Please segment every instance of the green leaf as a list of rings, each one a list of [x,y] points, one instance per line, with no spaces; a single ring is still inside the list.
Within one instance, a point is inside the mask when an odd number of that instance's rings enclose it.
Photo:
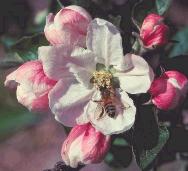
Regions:
[[[60,0],[57,0],[57,2],[60,8],[63,8],[63,6]]]
[[[112,145],[105,159],[105,162],[112,167],[116,168],[120,168],[125,167],[125,168],[129,166],[132,160],[132,148],[129,146],[120,146]]]
[[[5,70],[11,68],[20,66],[22,63],[23,62],[15,61],[3,61],[1,62],[0,63],[0,70]]]
[[[113,145],[120,146],[128,146],[129,145],[127,141],[123,138],[118,138],[120,137],[116,138],[113,142]]]
[[[169,8],[171,3],[171,0],[156,0],[156,3],[157,11],[159,15],[163,15]]]
[[[16,41],[15,38],[14,38],[7,36],[2,36],[0,40],[0,41],[5,48],[9,48],[14,44],[15,44]]]
[[[142,105],[145,100],[145,98],[146,94],[142,94],[139,99],[139,104],[141,104],[137,106],[137,113],[135,121],[134,130],[134,140],[136,148],[139,152],[143,150],[144,149],[151,149],[156,146],[158,139],[158,124],[156,120],[156,118],[154,114],[154,110],[152,105]]]
[[[164,126],[160,126],[159,129],[159,133],[158,142],[156,146],[154,148],[146,150],[143,149],[140,153],[138,157],[138,155],[136,156],[137,162],[141,169],[143,170],[145,169],[154,161],[158,154],[162,149],[166,143],[169,137],[169,133],[167,128]]]
[[[113,162],[114,158],[113,154],[109,152],[106,156],[105,158],[105,162],[109,163]]]
[[[3,70],[5,70],[11,68],[20,66],[24,62],[17,53],[6,53],[3,59],[3,60],[0,61],[0,71]]]
[[[1,108],[0,123],[0,140],[7,136],[8,135],[17,131],[27,126],[35,124],[39,119],[39,117],[38,116],[31,113],[26,109],[22,107],[13,107],[9,108],[7,107],[2,109]]]
[[[128,167],[132,160],[132,149],[128,142],[126,137],[119,134],[120,135],[116,135],[118,136],[113,137],[113,141],[108,153],[106,157],[105,158],[105,162],[112,167],[116,168],[127,167]]]
[[[138,39],[136,39],[132,47],[133,51],[136,53],[138,53],[140,51],[141,47],[141,45]]]
[[[188,37],[188,27],[186,27],[184,28],[177,33],[172,39],[173,40],[175,40],[179,42],[179,43],[174,44],[174,45],[171,52],[169,56],[172,57],[185,54],[188,53],[188,45],[187,41]]]
[[[25,61],[33,60],[37,59],[38,55],[38,48],[39,46],[43,46],[48,45],[48,43],[43,34],[44,33],[38,33],[31,36],[26,36],[22,38],[13,44],[10,48],[11,51],[15,52]]]

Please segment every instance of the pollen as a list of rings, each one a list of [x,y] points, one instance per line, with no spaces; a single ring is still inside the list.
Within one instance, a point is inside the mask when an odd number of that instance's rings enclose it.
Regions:
[[[93,83],[96,88],[102,88],[100,87],[110,88],[112,85],[111,81],[112,79],[112,74],[110,72],[104,71],[95,71],[93,74]]]

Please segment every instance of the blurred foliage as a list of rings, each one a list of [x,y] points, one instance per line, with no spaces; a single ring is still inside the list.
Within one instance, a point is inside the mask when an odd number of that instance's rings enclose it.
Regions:
[[[27,1],[23,0],[7,0],[5,1],[1,1],[0,4],[0,34],[10,33],[14,33],[18,31],[18,29],[20,29],[19,33],[23,35],[31,19],[31,9]]]
[[[29,126],[33,125],[39,121],[40,120],[40,116],[32,113],[27,110],[29,109],[27,109],[18,103],[15,97],[15,92],[13,95],[13,92],[9,91],[5,91],[6,89],[3,85],[2,81],[5,81],[1,79],[0,84],[1,82],[0,87],[1,92],[0,95],[0,109],[1,107],[0,114],[0,141],[2,140],[13,133],[16,133],[17,131]],[[0,73],[1,74],[2,74],[1,70]]]
[[[0,121],[0,140],[4,140],[2,139],[6,137],[6,136],[16,132],[21,129],[27,126],[27,127],[30,125],[36,124],[37,121],[39,121],[39,117],[38,116],[31,113],[26,109],[22,107],[11,107],[11,108],[7,106],[6,108],[6,106],[3,108],[1,108]]]
[[[5,56],[0,62],[0,71],[2,72],[7,70],[8,69],[20,66],[22,63],[23,65],[23,60],[16,52],[12,52],[8,53],[8,51]]]
[[[37,33],[31,36],[27,36],[23,37],[12,45],[10,48],[11,51],[17,52],[20,57],[25,61],[32,60],[34,60],[38,58],[38,48],[39,46],[43,46],[48,45],[48,43],[43,33]]]
[[[169,56],[172,57],[174,57],[180,55],[184,55],[188,53],[188,42],[187,44],[188,36],[188,27],[186,27],[182,29],[177,32],[172,38],[172,40],[175,40],[179,42],[177,44],[176,42],[173,46]]]
[[[6,52],[4,59],[0,61],[0,72],[19,65],[25,61],[37,59],[37,50],[39,46],[47,45],[48,43],[42,32],[45,24],[45,12],[49,11],[55,13],[62,7],[54,0],[49,1],[50,4],[44,13],[38,16],[39,18],[37,24],[33,22],[31,15],[31,9],[27,1],[21,0],[7,0],[0,3],[0,35],[1,33],[0,41]],[[131,136],[114,137],[112,145],[105,160],[109,165],[115,168],[120,167],[126,167],[131,163],[133,155],[132,152],[132,145],[134,148],[134,152],[138,164],[143,170],[151,166],[154,162],[156,157],[164,146],[169,137],[169,133],[166,127],[162,126],[158,126],[158,119],[152,105],[145,106],[141,105],[137,109],[136,121],[134,127],[131,131]],[[162,15],[166,15],[171,4],[171,0],[157,0],[153,1],[149,0],[129,0],[123,5],[118,5],[110,0],[59,0],[64,6],[71,5],[69,4],[79,5],[85,8],[89,11],[93,18],[96,17],[107,19],[118,27],[122,35],[125,54],[132,51],[132,45],[134,44],[136,48],[134,49],[139,49],[140,47],[136,38],[132,35],[132,31],[139,32],[131,17],[132,15],[140,27],[143,20],[149,13],[153,12]],[[40,120],[40,116],[32,114],[26,109],[17,104],[15,96],[10,96],[10,92],[6,91],[1,87],[0,92],[0,105],[1,109],[0,120],[0,140],[12,133],[25,127],[32,125]],[[177,43],[171,44],[168,46],[169,54],[162,60],[162,64],[165,69],[175,69],[188,75],[187,66],[188,61],[188,56],[182,54],[188,53],[188,46],[187,42],[188,34],[188,28],[186,27],[175,33],[170,39],[178,41]],[[165,49],[152,53],[159,54],[161,58]],[[176,146],[175,142],[168,141],[167,146],[171,148],[171,145]],[[141,104],[142,98],[142,94],[141,96],[136,103]],[[69,132],[71,128],[67,128],[66,131]],[[167,59],[168,56],[175,58]],[[176,134],[171,131],[175,138]],[[10,101],[14,98],[14,102]],[[170,140],[173,139],[170,135]]]
[[[132,149],[130,145],[126,140],[125,138],[121,137],[117,137],[115,138],[114,138],[111,146],[107,155],[105,159],[105,162],[111,166],[111,167],[116,168],[120,168],[125,167],[125,168],[129,166],[132,160]]]
[[[159,15],[164,15],[167,11],[170,6],[171,2],[171,0],[156,0],[156,5],[157,11]]]
[[[162,62],[162,66],[167,70],[176,70],[186,75],[188,75],[188,66],[187,68],[188,60],[188,55],[180,55],[178,56],[174,56],[173,58],[169,58],[165,60]]]
[[[92,2],[91,0],[70,0],[71,4],[72,4],[84,7],[84,8],[88,8]]]
[[[39,121],[40,121],[41,115],[35,114],[30,112],[24,107],[20,105],[17,101],[15,96],[15,92],[13,93],[9,90],[3,87],[4,77],[7,73],[8,69],[16,67],[23,63],[25,61],[32,60],[37,58],[37,50],[39,46],[48,44],[42,32],[44,28],[45,20],[45,16],[40,15],[36,15],[38,19],[36,24],[34,20],[37,18],[33,18],[31,5],[28,1],[24,0],[7,0],[0,3],[0,43],[1,47],[5,52],[0,58],[0,73],[1,77],[0,84],[0,108],[1,106],[0,115],[0,140],[2,140],[13,133],[15,133],[20,130],[29,126],[33,125]]]
[[[135,8],[134,15],[135,19],[140,25],[141,27],[142,22],[146,16],[150,13],[156,13],[157,11],[155,4],[155,1],[145,0],[142,0],[138,1],[138,2]]]
[[[9,66],[12,64],[20,63],[20,58],[22,61],[23,62],[37,59],[38,57],[38,47],[48,45],[48,43],[43,33],[37,33],[30,36],[25,36],[18,40],[12,39],[9,37],[2,37],[0,40],[4,46],[8,55],[7,58],[9,55],[9,59],[11,58],[12,60],[16,58],[19,61],[11,61],[4,60],[3,62],[4,66]],[[0,64],[0,68],[2,68],[2,61]],[[5,62],[7,61],[7,63]]]

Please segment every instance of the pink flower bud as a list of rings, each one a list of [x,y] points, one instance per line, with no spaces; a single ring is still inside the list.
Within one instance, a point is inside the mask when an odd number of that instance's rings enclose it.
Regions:
[[[101,162],[108,151],[110,143],[110,136],[106,136],[102,134],[102,133],[98,131],[89,123],[88,124],[80,125],[75,126],[71,131],[66,139],[63,144],[61,153],[62,157],[62,158],[67,165],[69,165],[74,168],[78,166],[79,163],[86,164],[94,163],[98,163]]]
[[[66,43],[66,44],[83,46],[85,47],[86,36],[87,30],[88,25],[91,20],[91,17],[87,11],[81,7],[73,5],[64,8],[59,11],[55,16],[51,13],[47,16],[46,20],[46,24],[44,30],[45,35],[48,41],[53,45],[61,44]]]
[[[45,74],[41,63],[39,60],[31,61],[25,63],[18,68],[18,69],[11,73],[7,76],[4,85],[10,88],[16,89],[16,92],[17,98],[19,102],[30,110],[37,111],[48,111],[49,107],[48,93],[53,87],[56,83],[56,81],[49,79]]]
[[[163,23],[164,18],[161,16],[154,14],[149,14],[144,20],[142,25],[140,33],[140,37],[142,41],[145,48],[147,48],[151,49],[156,47],[165,45],[168,41],[168,34],[169,30],[168,26]]]
[[[186,76],[181,73],[177,71],[167,71],[160,77],[154,80],[150,88],[150,92],[152,97],[152,101],[159,109],[166,110],[173,109],[177,107],[184,99],[186,96],[188,89],[188,80]]]

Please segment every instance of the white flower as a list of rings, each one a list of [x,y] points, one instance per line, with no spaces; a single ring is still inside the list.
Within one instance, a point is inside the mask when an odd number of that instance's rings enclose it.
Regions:
[[[75,125],[75,118],[77,118],[77,123],[80,124],[91,122],[94,127],[106,135],[111,134],[115,134],[123,132],[131,128],[134,123],[136,110],[132,100],[127,93],[135,94],[140,93],[145,93],[149,89],[154,76],[152,70],[143,58],[132,54],[123,55],[121,35],[115,26],[107,21],[97,18],[92,21],[89,26],[86,41],[86,45],[87,49],[80,48],[78,47],[70,54],[69,48],[64,46],[44,47],[39,48],[39,57],[43,62],[45,74],[58,82],[49,94],[50,107],[55,116],[56,119],[64,124],[64,125],[71,126]],[[112,104],[115,104],[115,116],[111,118],[108,114],[101,117],[96,117],[97,107],[102,106],[100,102],[103,98],[101,87],[105,86],[109,90],[113,96]]]

